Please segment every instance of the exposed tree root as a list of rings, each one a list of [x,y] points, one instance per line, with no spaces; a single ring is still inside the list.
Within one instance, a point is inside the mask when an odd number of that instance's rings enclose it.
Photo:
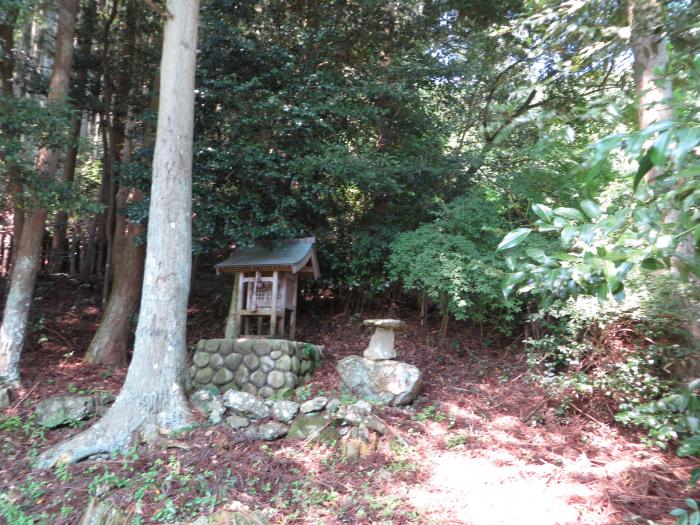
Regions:
[[[43,452],[34,463],[34,468],[51,468],[62,463],[75,463],[96,454],[126,451],[140,441],[153,442],[161,435],[166,435],[172,432],[186,427],[192,423],[193,418],[183,394],[180,390],[175,392],[155,393],[145,396],[134,397],[134,393],[126,390],[119,397],[115,403],[102,419],[84,432]]]

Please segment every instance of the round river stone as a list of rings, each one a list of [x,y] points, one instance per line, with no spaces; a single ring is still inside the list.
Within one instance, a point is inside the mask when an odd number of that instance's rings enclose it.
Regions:
[[[234,375],[234,378],[237,384],[241,386],[248,382],[249,377],[249,373],[248,369],[244,366],[240,366],[236,371]]]
[[[250,381],[257,387],[261,387],[265,385],[266,377],[264,373],[260,370],[256,370],[258,371],[253,372],[250,377]]]
[[[258,358],[253,354],[249,354],[245,356],[243,360],[246,366],[247,367],[251,370],[255,370],[258,368],[259,362]]]
[[[284,372],[292,370],[292,359],[288,355],[284,355],[279,358],[276,364],[277,370]]]
[[[214,369],[214,370],[218,370],[222,368],[224,364],[224,360],[222,356],[218,354],[212,354],[210,358],[209,363],[210,367]]]
[[[273,388],[279,388],[285,385],[285,378],[284,373],[280,371],[274,370],[269,373],[267,377],[267,384]]]
[[[241,355],[237,353],[231,353],[225,357],[224,362],[225,366],[232,371],[236,371],[240,365],[243,359]]]
[[[213,377],[212,382],[217,385],[222,385],[229,382],[234,379],[234,373],[225,368],[221,368]]]
[[[199,351],[194,355],[193,360],[195,365],[201,368],[206,367],[209,363],[210,358],[210,354],[203,351]]]
[[[266,373],[270,371],[275,369],[275,363],[273,359],[269,356],[265,355],[260,357],[260,367],[261,371]]]
[[[198,371],[193,379],[197,383],[204,384],[209,383],[214,375],[214,371],[209,368],[203,368]]]

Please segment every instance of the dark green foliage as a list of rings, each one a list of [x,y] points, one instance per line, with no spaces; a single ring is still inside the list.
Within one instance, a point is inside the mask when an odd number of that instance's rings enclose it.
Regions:
[[[404,288],[421,292],[445,309],[458,320],[468,320],[480,323],[491,322],[506,332],[520,308],[519,302],[502,296],[498,285],[507,267],[495,253],[495,247],[506,226],[501,205],[478,194],[458,198],[444,208],[433,222],[424,225],[412,232],[401,234],[391,246],[392,252],[389,260],[390,276],[403,284]]]

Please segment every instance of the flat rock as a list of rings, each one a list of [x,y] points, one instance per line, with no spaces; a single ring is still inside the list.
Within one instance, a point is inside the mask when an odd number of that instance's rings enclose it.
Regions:
[[[413,401],[419,392],[422,378],[420,370],[415,366],[398,361],[379,361],[362,358],[358,356],[350,356],[341,360],[336,367],[342,379],[342,387],[348,390],[357,396],[371,402],[395,406],[407,404]]]
[[[283,437],[288,433],[289,427],[277,421],[271,421],[264,423],[255,425],[245,430],[245,435],[250,438],[268,441],[272,441]]]
[[[250,426],[250,422],[247,418],[240,416],[236,415],[232,415],[227,417],[225,421],[230,427],[236,430]]]
[[[264,401],[256,396],[245,392],[233,390],[230,390],[223,395],[223,402],[224,406],[228,407],[242,415],[256,419],[267,418],[270,414],[270,409],[265,405]]]
[[[287,437],[294,439],[320,439],[324,441],[330,441],[332,438],[332,434],[337,434],[337,430],[330,426],[331,420],[324,416],[325,415],[303,415],[296,417],[290,425]]]
[[[269,525],[270,522],[260,513],[247,510],[220,510],[209,516],[201,516],[194,521],[184,525]]]
[[[402,330],[405,328],[405,324],[403,321],[395,319],[369,319],[363,321],[363,325],[369,326],[391,330]]]
[[[317,397],[306,401],[300,405],[300,411],[302,414],[306,414],[314,412],[318,412],[324,409],[324,408],[328,402],[328,398],[324,396],[319,396]]]
[[[95,414],[95,405],[94,398],[89,396],[59,395],[51,397],[38,403],[35,409],[38,424],[47,428],[54,428],[71,422],[78,421],[88,418]]]
[[[294,401],[284,400],[274,401],[270,402],[271,409],[273,418],[283,423],[288,423],[296,416],[299,411],[300,405]]]

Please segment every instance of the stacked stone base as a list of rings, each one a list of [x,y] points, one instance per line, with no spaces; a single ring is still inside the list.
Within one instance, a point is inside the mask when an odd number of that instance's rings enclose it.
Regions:
[[[220,339],[200,340],[197,345],[190,371],[193,384],[196,389],[215,387],[222,392],[233,389],[242,391],[265,399],[283,396],[285,392],[293,389],[308,378],[322,358],[323,352],[322,347],[305,343],[276,339]]]

